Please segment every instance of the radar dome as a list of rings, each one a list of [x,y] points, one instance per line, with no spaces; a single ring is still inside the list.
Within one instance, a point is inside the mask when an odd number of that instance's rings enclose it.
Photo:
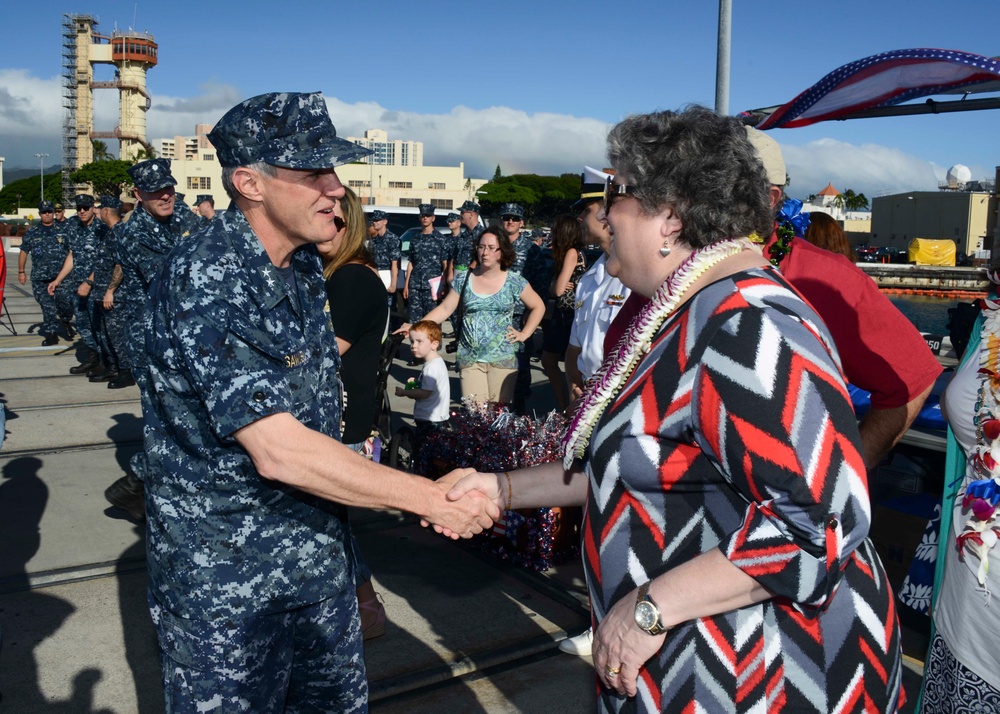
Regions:
[[[947,183],[950,188],[959,188],[970,182],[972,178],[971,170],[967,166],[960,164],[955,164],[947,172],[946,177]]]

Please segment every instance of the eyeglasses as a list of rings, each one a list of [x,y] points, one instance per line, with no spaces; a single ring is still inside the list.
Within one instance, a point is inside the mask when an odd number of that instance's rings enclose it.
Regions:
[[[502,222],[519,222],[523,220],[523,219],[517,216],[511,215],[502,216]]]
[[[612,177],[608,177],[606,184],[604,195],[604,201],[603,205],[605,216],[609,213],[614,200],[615,196],[633,194],[637,191],[637,187],[630,185],[613,183]]]
[[[76,208],[77,212],[83,211],[92,210],[93,206],[77,206]]]
[[[495,246],[485,245],[480,244],[476,246],[476,250],[482,252],[494,252],[499,251],[499,246]]]

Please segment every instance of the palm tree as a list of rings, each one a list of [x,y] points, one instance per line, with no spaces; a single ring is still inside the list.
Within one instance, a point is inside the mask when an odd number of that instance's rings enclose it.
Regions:
[[[134,154],[133,161],[136,163],[147,160],[156,158],[156,150],[150,146],[148,149],[141,149]]]
[[[113,160],[115,157],[108,149],[107,143],[101,140],[93,139],[92,144],[93,161],[102,161]]]

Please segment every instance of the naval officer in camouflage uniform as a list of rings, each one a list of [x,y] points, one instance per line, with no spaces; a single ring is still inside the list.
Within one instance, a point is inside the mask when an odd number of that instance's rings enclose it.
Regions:
[[[411,324],[419,321],[437,305],[429,281],[435,278],[442,278],[447,269],[451,251],[445,237],[434,228],[435,210],[433,204],[419,204],[419,215],[421,231],[412,238],[407,253],[409,259],[406,274],[403,297],[408,301],[408,317]]]
[[[99,347],[101,367],[87,374],[91,382],[108,382],[118,377],[119,363],[117,344],[121,344],[121,340],[125,333],[118,318],[121,310],[114,312],[114,295],[117,285],[110,287],[117,268],[115,248],[115,235],[123,226],[120,221],[121,200],[116,196],[102,195],[100,199],[99,218],[107,228],[108,233],[105,239],[98,244],[92,276],[92,288],[89,298],[89,305],[95,337]]]
[[[276,93],[254,97],[229,110],[209,135],[223,169],[222,183],[233,201],[222,217],[174,249],[151,289],[146,326],[147,377],[141,381],[146,424],[149,597],[161,649],[167,711],[348,712],[367,711],[367,687],[344,505],[409,509],[457,535],[471,535],[491,523],[485,500],[447,502],[447,486],[377,465],[339,443],[340,403],[337,343],[323,307],[327,298],[316,243],[332,240],[338,231],[333,210],[345,191],[333,167],[366,156],[366,150],[337,136],[321,94]]]
[[[370,217],[370,225],[375,231],[369,242],[371,252],[380,276],[386,284],[390,309],[392,308],[392,301],[397,288],[399,269],[402,257],[400,239],[393,232],[388,230],[388,216],[383,210],[373,210]]]
[[[89,306],[89,296],[92,285],[90,280],[98,244],[106,238],[107,228],[96,216],[94,196],[87,194],[80,194],[75,197],[76,215],[70,218],[63,224],[69,243],[69,252],[59,273],[47,288],[52,295],[65,281],[70,288],[76,329],[84,345],[84,359],[82,364],[70,369],[71,374],[84,374],[98,366],[100,353],[93,327]]]
[[[453,257],[453,267],[454,271],[467,269],[475,258],[475,246],[484,228],[480,220],[481,207],[473,201],[467,200],[460,206],[459,210],[462,227],[459,238],[454,244]]]
[[[127,325],[123,351],[119,351],[119,375],[108,382],[109,389],[119,389],[135,385],[145,363],[144,326],[143,319],[150,286],[167,256],[176,244],[206,223],[187,209],[177,209],[175,189],[176,181],[170,173],[170,159],[157,158],[135,164],[127,170],[133,182],[136,206],[122,230],[114,234],[116,262],[122,268],[119,276],[113,276],[112,283],[121,282],[115,293],[116,310],[122,310],[117,318]],[[125,510],[136,520],[144,519],[145,507],[143,488],[147,466],[145,452],[139,452],[130,460],[131,470],[111,484],[105,491],[105,498],[114,505]]]
[[[31,273],[32,292],[42,311],[43,323],[40,333],[45,336],[43,345],[54,345],[58,343],[58,332],[63,332],[67,339],[73,339],[70,324],[73,315],[71,293],[69,285],[61,285],[51,294],[47,287],[59,274],[69,252],[69,244],[63,225],[54,221],[54,204],[46,200],[38,204],[40,224],[32,227],[23,235],[18,262],[18,280],[23,286],[27,281],[26,266],[28,255],[32,256]]]

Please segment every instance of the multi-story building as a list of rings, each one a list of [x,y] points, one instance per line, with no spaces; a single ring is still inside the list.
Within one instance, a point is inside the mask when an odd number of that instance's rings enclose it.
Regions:
[[[363,163],[384,166],[406,166],[419,167],[423,166],[423,142],[395,140],[390,142],[386,131],[379,129],[366,130],[364,138],[350,137],[345,137],[346,140],[351,141],[373,151],[371,155],[362,160]]]
[[[364,140],[351,139],[358,142],[368,141],[377,153],[380,146],[386,162],[358,162],[338,167],[337,173],[342,182],[354,190],[365,204],[392,207],[414,207],[421,203],[430,203],[442,210],[452,210],[468,199],[474,199],[476,191],[488,181],[464,177],[464,163],[455,167],[423,166],[423,147],[421,142],[389,142],[383,130],[368,130]],[[217,160],[215,150],[207,138],[212,126],[200,123],[196,128],[196,136],[160,140],[158,149],[160,157],[172,159],[172,172],[178,183],[177,190],[190,195],[209,194],[214,197],[217,209],[229,205],[221,181],[221,167]]]
[[[906,249],[913,238],[948,239],[955,241],[957,251],[972,255],[992,248],[992,237],[997,225],[998,198],[996,192],[947,190],[943,191],[919,191],[876,197],[872,205],[871,245]]]

